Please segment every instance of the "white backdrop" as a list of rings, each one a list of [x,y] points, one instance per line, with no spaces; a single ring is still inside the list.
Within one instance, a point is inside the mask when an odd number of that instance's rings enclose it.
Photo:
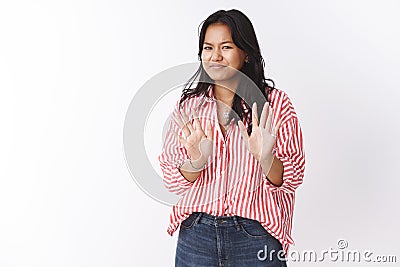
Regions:
[[[172,266],[177,236],[171,237],[166,233],[170,208],[152,199],[140,190],[131,177],[124,161],[122,135],[125,113],[136,91],[152,76],[172,66],[197,60],[197,29],[201,21],[218,9],[238,8],[248,15],[255,27],[267,66],[266,74],[275,80],[277,86],[288,93],[294,104],[302,127],[307,160],[304,183],[297,191],[293,230],[296,246],[291,249],[321,251],[337,247],[337,240],[345,239],[352,250],[370,250],[376,255],[396,255],[399,263],[400,255],[398,222],[400,218],[398,189],[400,185],[398,174],[400,142],[398,77],[400,54],[399,1],[317,1],[229,1],[147,1],[139,4],[132,1],[2,1],[0,5],[0,161],[0,267],[93,266]],[[153,130],[146,139],[160,143],[159,134]],[[147,153],[151,158],[161,148],[149,145]],[[309,266],[317,263],[293,262],[289,266]],[[344,266],[362,266],[355,263],[340,263]],[[158,125],[155,116],[151,125]],[[323,265],[335,264],[327,261]]]

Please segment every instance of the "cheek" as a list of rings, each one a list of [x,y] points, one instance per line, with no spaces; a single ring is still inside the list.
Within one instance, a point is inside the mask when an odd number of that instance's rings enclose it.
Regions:
[[[206,51],[207,52],[203,51],[201,55],[201,57],[203,61],[206,60],[204,61],[209,61],[210,57],[211,57],[211,53]]]
[[[243,65],[244,61],[244,57],[241,53],[235,52],[233,53],[229,53],[231,54],[227,55],[229,58],[230,64],[231,62],[232,67],[235,66],[235,68],[240,67]]]
[[[236,55],[236,56],[231,58],[231,66],[236,69],[240,69],[243,65],[244,61],[244,59],[242,59],[242,57]]]

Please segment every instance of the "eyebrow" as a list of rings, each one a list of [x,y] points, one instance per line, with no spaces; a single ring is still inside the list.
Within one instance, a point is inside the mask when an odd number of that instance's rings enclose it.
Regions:
[[[224,41],[219,44],[232,43],[234,42],[231,41]],[[203,44],[212,45],[211,43],[205,42],[203,42],[205,43]]]

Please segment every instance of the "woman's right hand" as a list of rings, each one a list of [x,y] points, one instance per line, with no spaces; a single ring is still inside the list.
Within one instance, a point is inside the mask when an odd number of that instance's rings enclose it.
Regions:
[[[194,120],[193,124],[191,123],[187,114],[180,111],[181,117],[177,116],[177,120],[179,125],[183,132],[185,137],[179,135],[179,133],[176,133],[179,139],[182,144],[186,149],[190,157],[190,161],[193,168],[199,168],[199,171],[203,165],[204,166],[209,156],[211,155],[213,147],[212,132],[211,124],[210,120],[206,120],[206,134],[201,125],[197,112],[193,108],[191,109]]]

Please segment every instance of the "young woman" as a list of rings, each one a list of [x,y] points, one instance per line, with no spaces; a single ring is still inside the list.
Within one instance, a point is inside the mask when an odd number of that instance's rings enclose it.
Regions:
[[[180,227],[175,259],[176,266],[287,266],[284,257],[293,241],[291,234],[295,189],[302,183],[305,165],[301,128],[293,105],[285,92],[275,87],[273,81],[264,77],[264,63],[252,23],[243,13],[237,10],[220,10],[211,15],[203,22],[199,37],[199,56],[200,64],[198,70],[186,85],[174,111],[159,159],[166,187],[182,197],[173,207],[167,232],[171,235]]]

